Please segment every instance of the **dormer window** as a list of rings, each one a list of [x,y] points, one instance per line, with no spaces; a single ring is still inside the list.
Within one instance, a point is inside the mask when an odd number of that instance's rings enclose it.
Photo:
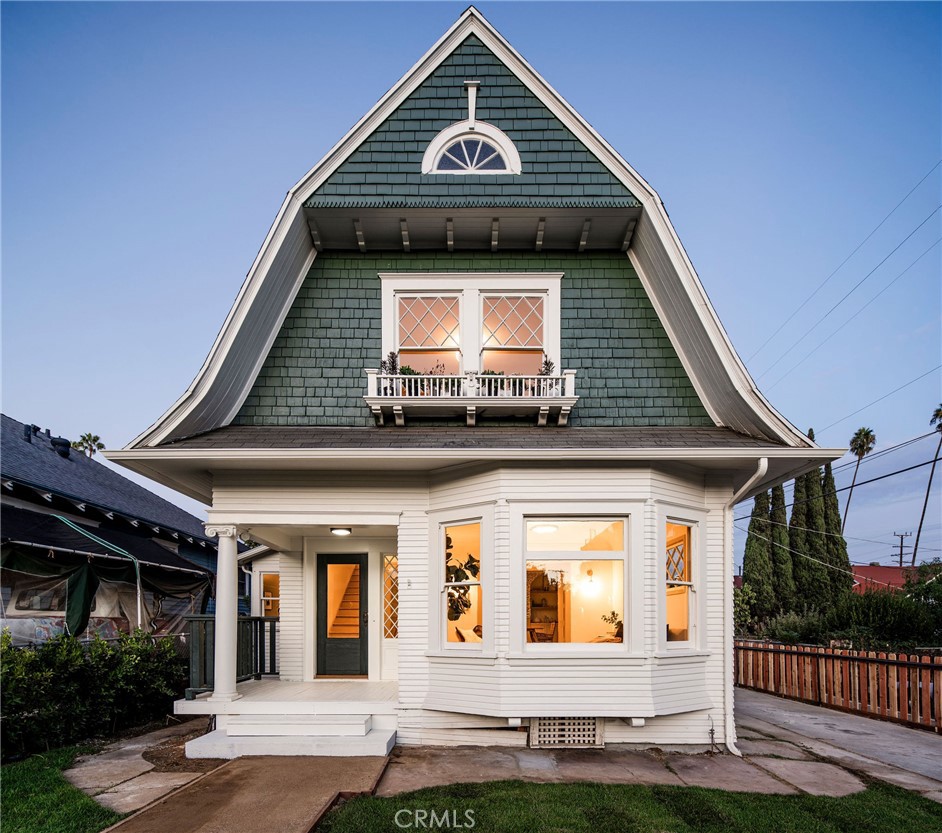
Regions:
[[[520,157],[511,139],[502,131],[493,125],[476,120],[476,97],[480,81],[465,81],[468,94],[468,119],[451,125],[439,133],[430,143],[423,157],[422,173],[455,175],[470,174],[518,174],[522,171]]]

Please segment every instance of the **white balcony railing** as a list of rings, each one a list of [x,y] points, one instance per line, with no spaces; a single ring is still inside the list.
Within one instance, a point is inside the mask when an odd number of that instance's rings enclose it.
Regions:
[[[474,372],[457,375],[385,374],[375,369],[367,369],[367,401],[379,423],[383,424],[383,409],[392,410],[398,424],[403,424],[405,411],[422,412],[427,414],[466,413],[468,423],[473,425],[477,409],[508,413],[537,412],[539,425],[545,424],[551,408],[557,414],[559,424],[565,424],[569,413],[578,398],[575,392],[576,370],[568,370],[559,375],[497,375]]]

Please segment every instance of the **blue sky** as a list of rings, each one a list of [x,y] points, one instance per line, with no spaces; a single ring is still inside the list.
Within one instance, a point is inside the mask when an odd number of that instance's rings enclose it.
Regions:
[[[190,3],[8,3],[2,3],[2,125],[3,411],[69,437],[93,430],[111,447],[120,447],[155,420],[185,389],[201,364],[286,192],[459,16],[466,4]],[[863,424],[875,429],[879,450],[929,431],[928,418],[940,399],[940,253],[942,173],[942,65],[939,3],[773,4],[482,3],[478,7],[551,84],[657,189],[734,344],[771,402],[802,429],[814,426],[821,444],[840,447]],[[856,491],[847,531],[854,560],[890,562],[894,531],[915,531],[929,471],[925,467]],[[861,480],[931,459],[935,446],[931,437],[861,466]],[[766,340],[930,170],[928,177],[780,333]],[[931,556],[942,551],[941,471],[921,544]],[[864,282],[795,347],[794,343],[864,277]],[[792,367],[828,336],[831,340],[793,371]],[[838,486],[849,484],[850,467],[840,470]]]

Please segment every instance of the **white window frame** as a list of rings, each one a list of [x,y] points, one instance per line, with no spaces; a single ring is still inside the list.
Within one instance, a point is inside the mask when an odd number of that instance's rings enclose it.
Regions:
[[[525,503],[515,505],[511,520],[512,560],[510,595],[511,603],[510,628],[511,656],[528,657],[550,656],[561,657],[580,657],[604,655],[639,655],[642,651],[644,603],[639,589],[643,584],[643,560],[631,554],[642,552],[643,504],[598,500],[577,503],[569,502],[557,505]],[[530,560],[606,560],[621,561],[623,565],[623,590],[622,611],[623,633],[622,643],[526,643],[526,563],[530,554]],[[569,520],[622,521],[624,525],[624,548],[621,552],[603,551],[528,552],[526,548],[526,523],[529,519],[550,522]]]
[[[703,586],[703,568],[704,552],[702,531],[705,527],[705,514],[684,508],[661,506],[658,513],[657,546],[657,583],[658,593],[657,616],[657,644],[658,654],[687,653],[701,649],[701,642],[703,606],[699,601],[700,590]],[[688,601],[688,640],[668,641],[666,633],[667,619],[667,580],[666,576],[667,528],[668,523],[684,526],[690,528],[690,584],[691,590]]]
[[[459,372],[479,372],[481,368],[483,324],[483,296],[541,295],[544,299],[543,320],[543,351],[561,372],[561,309],[560,290],[563,272],[529,273],[380,273],[382,305],[382,357],[399,350],[398,298],[402,296],[426,296],[459,297]]]
[[[429,652],[447,655],[472,655],[492,654],[494,649],[494,539],[493,504],[468,508],[463,512],[429,513],[429,550],[432,561],[429,578]],[[482,642],[448,642],[447,629],[450,624],[446,614],[445,528],[476,523],[480,525],[480,576],[482,615]]]
[[[278,601],[279,605],[279,616],[280,614],[280,571],[272,570],[266,570],[255,573],[258,578],[258,615],[261,617],[267,617],[265,610],[265,605],[266,601]],[[266,597],[264,594],[264,580],[266,576],[277,576],[279,585],[279,595],[276,597]]]

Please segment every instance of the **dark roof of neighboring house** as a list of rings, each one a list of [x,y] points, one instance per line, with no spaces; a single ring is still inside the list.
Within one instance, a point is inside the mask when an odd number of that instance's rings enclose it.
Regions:
[[[854,583],[853,588],[854,592],[863,593],[867,590],[895,590],[904,587],[908,576],[915,568],[909,567],[874,565],[852,565]]]
[[[162,445],[182,449],[359,449],[366,448],[389,449],[436,449],[440,448],[523,449],[726,448],[779,448],[780,444],[747,436],[725,428],[616,427],[570,428],[525,426],[515,427],[428,427],[414,425],[402,428],[281,427],[265,426],[229,426]]]
[[[32,432],[29,443],[24,438],[24,424],[1,414],[2,430],[0,434],[0,474],[7,479],[137,519],[199,539],[210,541],[199,519],[79,451],[72,450],[68,457],[61,457],[52,447],[52,437],[41,431]]]
[[[37,550],[45,556],[44,548],[55,548],[81,553],[120,558],[114,551],[77,531],[52,515],[4,505],[0,509],[0,540],[35,545]],[[151,540],[141,536],[110,529],[75,523],[75,526],[133,555],[142,563],[169,569],[184,570],[194,573],[209,574],[207,570],[193,563]]]

